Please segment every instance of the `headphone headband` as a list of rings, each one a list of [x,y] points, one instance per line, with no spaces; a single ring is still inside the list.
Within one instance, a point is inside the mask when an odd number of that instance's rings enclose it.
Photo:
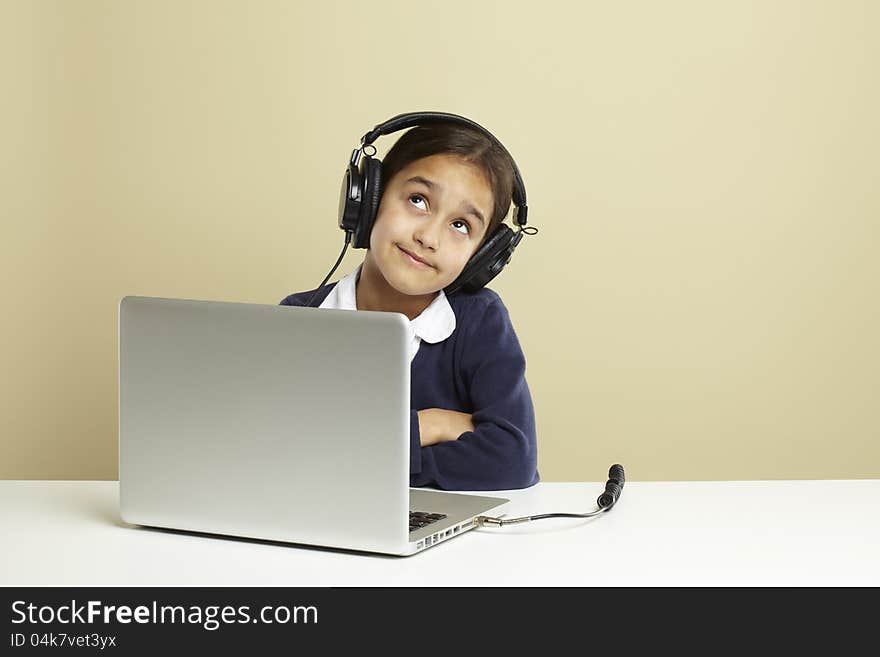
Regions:
[[[514,177],[513,201],[515,206],[513,219],[520,226],[526,226],[528,212],[525,188],[517,164],[505,146],[487,129],[475,122],[467,118],[456,114],[440,112],[412,112],[397,115],[377,125],[361,138],[361,147],[371,145],[378,137],[383,136],[402,130],[420,125],[451,122],[466,125],[479,131],[486,136],[507,155],[513,167]]]

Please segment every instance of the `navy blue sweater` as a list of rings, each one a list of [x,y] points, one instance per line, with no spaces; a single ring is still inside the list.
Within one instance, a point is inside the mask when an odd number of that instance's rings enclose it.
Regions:
[[[525,488],[538,483],[536,431],[533,403],[525,378],[525,358],[505,306],[496,292],[486,287],[474,293],[457,292],[447,298],[456,318],[456,327],[450,337],[434,344],[422,341],[411,365],[410,454],[410,485],[435,487],[448,490],[496,490]],[[421,447],[417,410],[439,408],[471,414],[475,430],[463,433],[458,439],[425,447]],[[306,306],[314,290],[288,295],[280,305]],[[317,306],[327,297],[336,283],[331,283],[321,288],[312,304]]]

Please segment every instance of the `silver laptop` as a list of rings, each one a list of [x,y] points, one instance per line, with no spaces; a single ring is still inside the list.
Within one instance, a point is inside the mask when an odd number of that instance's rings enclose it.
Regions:
[[[129,296],[121,298],[119,310],[119,484],[121,519],[131,524],[394,555],[411,555],[472,530],[476,516],[489,513],[497,516],[510,500],[410,487],[410,374],[408,317],[399,313],[324,309],[256,304]]]

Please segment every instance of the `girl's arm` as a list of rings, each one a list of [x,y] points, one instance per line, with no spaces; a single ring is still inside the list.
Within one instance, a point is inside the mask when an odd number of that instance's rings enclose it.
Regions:
[[[464,433],[475,429],[471,414],[445,409],[431,408],[417,411],[420,439],[420,443],[422,447],[457,439]]]
[[[497,297],[484,306],[480,317],[471,318],[469,333],[461,337],[464,341],[460,369],[474,409],[471,414],[451,410],[427,409],[425,425],[429,435],[421,443],[429,445],[411,449],[411,486],[433,485],[446,490],[499,490],[525,488],[538,482],[536,433],[533,403],[525,378],[525,357],[501,299]],[[414,412],[413,431],[421,427],[424,411]]]

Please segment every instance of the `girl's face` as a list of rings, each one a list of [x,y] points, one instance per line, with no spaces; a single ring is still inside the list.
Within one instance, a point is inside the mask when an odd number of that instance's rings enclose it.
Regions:
[[[385,186],[370,240],[370,257],[391,287],[405,295],[427,295],[441,290],[457,278],[470,258],[476,251],[486,231],[494,205],[491,187],[480,169],[454,155],[437,154],[414,161],[398,172]],[[425,262],[417,262],[412,256]]]

